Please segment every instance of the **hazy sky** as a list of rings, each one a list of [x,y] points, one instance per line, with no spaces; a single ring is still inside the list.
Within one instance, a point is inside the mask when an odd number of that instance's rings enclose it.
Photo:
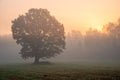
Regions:
[[[89,28],[89,27],[98,28],[96,29],[101,29],[102,25],[107,24],[109,22],[113,22],[117,21],[117,20],[120,16],[120,0],[0,0],[0,35],[7,34],[11,33],[11,20],[14,20],[19,14],[23,14],[27,12],[30,8],[45,8],[49,10],[51,14],[52,15],[56,17],[60,22],[64,24],[66,31],[68,31],[72,29],[79,30],[83,31]]]

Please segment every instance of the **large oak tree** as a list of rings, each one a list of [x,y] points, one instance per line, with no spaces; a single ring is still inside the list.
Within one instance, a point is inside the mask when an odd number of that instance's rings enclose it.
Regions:
[[[26,59],[30,57],[31,58],[35,58],[35,63],[38,63],[39,61],[39,59],[43,59],[50,58],[56,56],[56,55],[62,53],[65,48],[65,41],[64,28],[63,24],[59,23],[53,15],[52,17],[47,9],[35,9],[33,8],[29,10],[25,15],[21,15],[17,18],[12,21],[12,31],[13,37],[16,41],[16,43],[21,45],[22,47],[20,53],[22,57],[22,58]]]

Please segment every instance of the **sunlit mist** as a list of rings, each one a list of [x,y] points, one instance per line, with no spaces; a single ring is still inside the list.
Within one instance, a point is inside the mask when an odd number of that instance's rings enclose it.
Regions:
[[[0,80],[120,80],[120,0],[0,0]]]

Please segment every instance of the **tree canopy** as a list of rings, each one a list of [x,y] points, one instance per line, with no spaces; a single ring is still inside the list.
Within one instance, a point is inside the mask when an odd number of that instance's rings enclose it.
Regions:
[[[50,15],[49,11],[46,9],[35,9],[33,8],[29,10],[25,15],[21,15],[17,18],[12,21],[12,31],[13,37],[16,41],[16,43],[21,45],[22,47],[20,53],[22,57],[22,58],[26,59],[30,57],[30,58],[34,57],[35,59],[35,63],[39,62],[39,59],[43,59],[50,58],[56,56],[56,55],[62,53],[65,48],[65,42],[64,27],[61,23],[57,21],[55,17]]]

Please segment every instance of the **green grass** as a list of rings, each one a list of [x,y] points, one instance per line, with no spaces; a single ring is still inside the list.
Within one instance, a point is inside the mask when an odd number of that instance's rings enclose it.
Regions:
[[[76,64],[60,63],[55,63],[57,64],[40,65],[24,64],[20,64],[4,65],[0,65],[0,80],[120,80],[120,66],[116,65],[118,66],[110,65],[112,66],[108,65],[96,65]]]

